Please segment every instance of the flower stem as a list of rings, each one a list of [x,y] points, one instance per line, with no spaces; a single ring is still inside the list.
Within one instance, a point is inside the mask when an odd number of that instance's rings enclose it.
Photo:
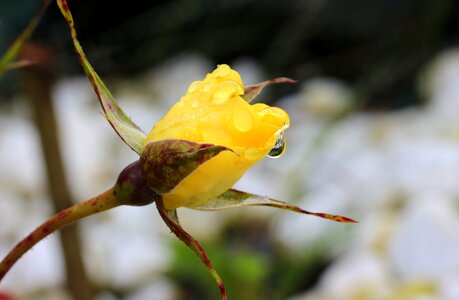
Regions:
[[[204,264],[207,269],[215,280],[219,288],[221,295],[221,300],[227,300],[227,296],[226,291],[223,280],[217,272],[208,256],[205,251],[197,240],[195,239],[181,227],[178,221],[175,210],[165,210],[162,199],[158,198],[160,199],[156,199],[156,204],[158,211],[160,215],[167,225],[175,235],[193,251],[201,260]]]
[[[117,197],[116,192],[115,186],[109,189],[101,194],[86,201],[79,203],[56,214],[49,219],[37,228],[17,244],[0,263],[0,282],[6,274],[20,257],[33,247],[36,244],[47,236],[55,231],[73,223],[81,219],[89,216],[118,206],[122,204]]]

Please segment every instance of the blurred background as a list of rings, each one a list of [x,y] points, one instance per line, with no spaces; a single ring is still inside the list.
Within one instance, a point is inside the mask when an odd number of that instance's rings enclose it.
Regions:
[[[286,133],[288,149],[282,158],[263,160],[237,183],[237,188],[294,203],[308,210],[346,215],[360,222],[352,226],[268,208],[249,208],[210,213],[179,209],[182,225],[202,243],[226,283],[230,299],[352,300],[459,299],[459,20],[459,3],[451,0],[344,1],[332,0],[274,1],[243,0],[229,1],[191,0],[117,2],[68,0],[81,42],[88,57],[128,115],[147,132],[185,92],[189,84],[211,72],[218,64],[227,63],[240,73],[246,85],[285,75],[300,81],[295,85],[277,85],[263,91],[260,100],[285,108],[293,122]],[[0,254],[1,258],[22,238],[56,211],[98,194],[112,186],[119,172],[137,156],[120,141],[103,117],[95,95],[76,58],[67,27],[55,4],[51,5],[20,56],[41,62],[34,66],[6,73],[0,79]],[[47,238],[23,257],[6,277],[0,290],[20,299],[59,299],[138,300],[219,299],[218,288],[197,257],[174,237],[160,219],[153,206],[138,208],[121,207],[92,217]],[[42,1],[0,1],[0,55],[4,52],[38,10]]]

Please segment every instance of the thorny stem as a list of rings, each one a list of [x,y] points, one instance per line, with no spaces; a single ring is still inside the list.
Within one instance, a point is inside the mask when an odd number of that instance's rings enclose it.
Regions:
[[[138,206],[144,206],[150,204],[156,200],[157,195],[147,187],[146,182],[138,161],[135,161],[123,169],[119,175],[115,185],[111,188],[101,194],[86,201],[72,206],[60,212],[53,216],[37,228],[25,238],[16,245],[0,263],[0,281],[20,257],[33,247],[37,243],[53,232],[88,216],[117,207],[121,205]]]
[[[83,218],[90,216],[99,212],[105,211],[118,206],[122,204],[116,196],[116,191],[115,186],[101,194],[86,201],[79,203],[56,214],[49,219],[37,228],[17,244],[0,263],[0,282],[6,274],[20,257],[24,254],[40,241],[52,233]]]
[[[222,300],[227,300],[226,290],[223,281],[212,264],[206,253],[198,241],[185,231],[169,214],[176,211],[169,211],[165,209],[163,204],[162,199],[156,199],[156,205],[159,213],[162,218],[174,234],[194,252],[196,253],[201,260],[205,265],[208,270],[214,278],[220,290]]]

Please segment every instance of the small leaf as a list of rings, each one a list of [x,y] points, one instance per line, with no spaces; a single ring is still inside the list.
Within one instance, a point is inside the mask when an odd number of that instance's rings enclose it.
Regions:
[[[67,21],[71,34],[76,53],[81,64],[96,93],[104,112],[106,118],[120,138],[133,150],[140,155],[142,152],[143,144],[146,136],[138,126],[125,114],[99,76],[92,67],[87,59],[83,50],[77,38],[77,34],[75,28],[73,18],[68,6],[66,0],[57,0],[58,5],[62,14]]]
[[[167,139],[158,141],[150,142],[146,144],[140,158],[140,164],[146,179],[147,185],[154,191],[159,194],[163,194],[167,193],[177,186],[182,181],[202,164],[214,157],[223,151],[233,151],[227,147],[210,144],[205,144],[179,139]]]
[[[22,60],[16,61],[0,67],[0,77],[4,72],[17,69],[24,67],[29,66],[34,64],[34,61],[26,59]]]
[[[23,46],[28,40],[39,23],[48,6],[51,2],[51,0],[45,0],[37,14],[33,16],[29,23],[22,33],[17,37],[13,43],[8,49],[4,55],[0,59],[0,76],[6,71],[22,67],[30,64],[30,61],[24,61],[14,62]]]
[[[272,84],[287,83],[297,83],[297,81],[286,77],[280,77],[274,79],[268,80],[258,84],[252,85],[245,87],[244,95],[241,97],[244,99],[249,103],[257,97],[261,92],[263,88]]]
[[[175,210],[170,211],[164,209],[162,199],[157,199],[156,204],[158,211],[162,218],[173,233],[194,252],[195,252],[204,264],[208,270],[214,278],[220,290],[222,300],[227,300],[226,290],[223,281],[213,266],[211,262],[206,253],[198,241],[185,231],[174,218],[178,220]]]
[[[312,215],[323,218],[338,222],[349,223],[357,223],[356,221],[350,218],[338,215],[323,213],[312,212],[304,210],[297,206],[291,204],[261,196],[232,189],[230,189],[215,199],[204,205],[193,208],[199,210],[213,211],[246,206],[266,206],[289,210],[304,214]]]

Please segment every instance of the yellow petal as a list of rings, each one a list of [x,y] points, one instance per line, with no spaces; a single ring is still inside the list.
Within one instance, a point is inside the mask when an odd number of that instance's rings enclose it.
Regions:
[[[290,124],[288,115],[284,110],[264,104],[257,104],[251,105],[242,98],[244,88],[239,74],[227,65],[219,65],[217,69],[207,75],[203,81],[195,81],[189,87],[187,92],[152,129],[144,143],[166,139],[184,139],[200,143],[208,143],[229,147],[235,152],[223,152],[203,164],[187,177],[168,193],[163,195],[165,208],[172,209],[179,207],[194,207],[206,203],[230,188],[254,164],[266,156],[275,144],[278,137]]]

